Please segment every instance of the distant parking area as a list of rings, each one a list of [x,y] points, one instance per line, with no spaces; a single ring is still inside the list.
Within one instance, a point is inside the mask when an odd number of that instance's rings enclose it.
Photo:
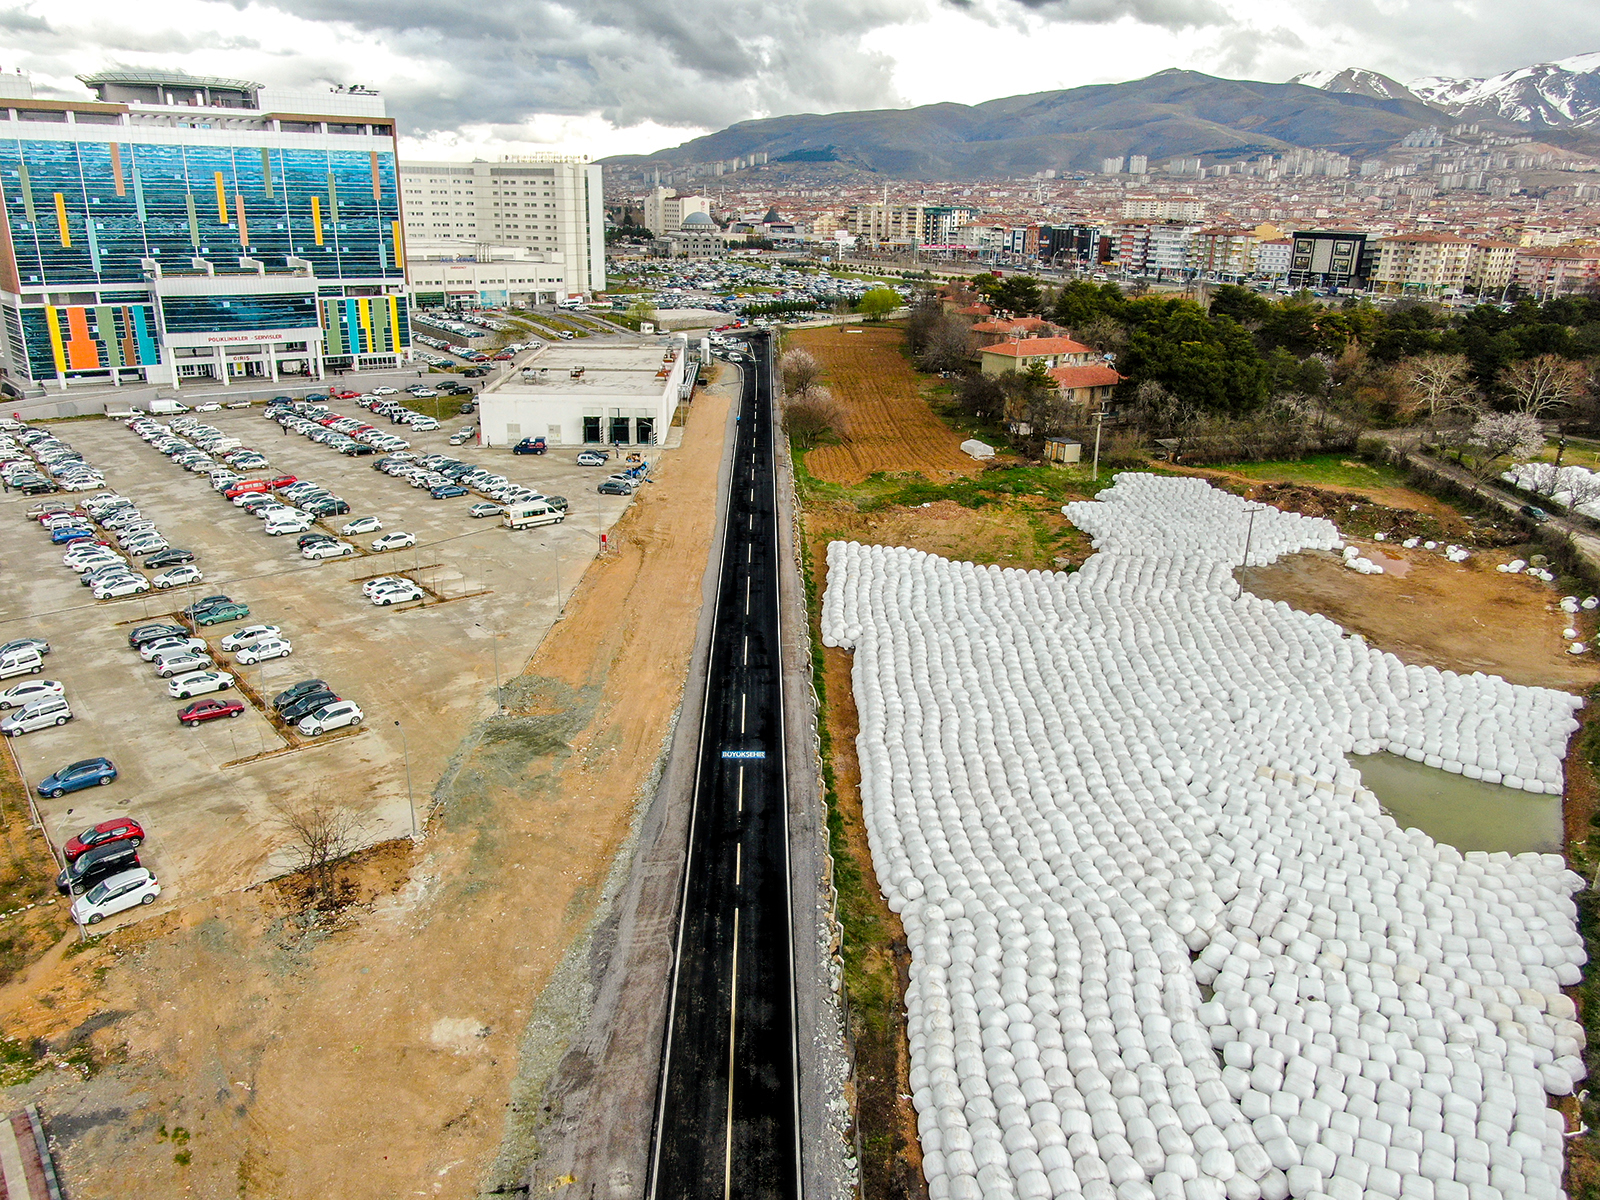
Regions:
[[[73,720],[10,739],[29,785],[69,762],[104,755],[120,772],[114,783],[39,802],[54,845],[106,818],[131,814],[147,831],[142,860],[160,879],[165,903],[250,885],[283,869],[286,837],[274,824],[271,804],[320,792],[360,812],[369,842],[410,833],[407,762],[418,816],[463,733],[492,700],[496,670],[507,679],[519,671],[557,611],[557,583],[569,592],[629,499],[595,492],[612,467],[579,467],[572,448],[543,457],[448,443],[466,416],[426,433],[395,425],[417,455],[448,454],[570,503],[564,523],[514,531],[468,513],[481,494],[442,499],[372,467],[377,456],[350,457],[268,421],[260,405],[194,415],[267,461],[243,474],[251,478],[308,480],[341,499],[350,511],[322,517],[311,529],[332,536],[353,519],[374,517],[381,528],[342,538],[354,552],[316,562],[303,557],[295,535],[265,536],[265,524],[117,421],[86,419],[50,425],[51,432],[104,474],[106,488],[130,499],[169,548],[191,552],[201,580],[99,601],[62,562],[67,548],[26,511],[44,499],[68,504],[97,493],[0,497],[0,554],[10,585],[0,597],[0,642],[31,636],[50,642],[41,677],[64,683]],[[169,698],[167,682],[127,644],[130,628],[175,617],[188,604],[219,593],[248,605],[249,616],[195,629],[234,684],[209,696],[246,701],[243,714],[185,728],[176,715],[190,700]],[[304,737],[269,714],[273,695],[308,677],[321,679],[364,712],[362,724],[319,737]],[[220,648],[226,635],[257,622],[278,626],[293,652],[249,666]],[[363,595],[362,583],[383,574],[416,580],[422,600],[380,608]],[[413,535],[414,545],[374,551],[373,540],[399,532]],[[136,555],[130,564],[135,575],[155,576]],[[34,676],[0,680],[0,689]]]

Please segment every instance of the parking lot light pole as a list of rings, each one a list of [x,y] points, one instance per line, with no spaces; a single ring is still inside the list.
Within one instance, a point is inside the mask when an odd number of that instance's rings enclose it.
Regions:
[[[502,692],[500,671],[498,659],[498,633],[494,631],[487,631],[491,633],[493,651],[496,686],[497,715],[504,715],[503,692]],[[475,626],[482,629],[484,625],[474,622]]]
[[[400,720],[396,719],[394,723],[399,731],[402,738],[403,759],[405,766],[406,783],[411,825],[411,836],[414,841],[418,835],[411,776],[409,765],[409,756],[407,740],[403,726]]]

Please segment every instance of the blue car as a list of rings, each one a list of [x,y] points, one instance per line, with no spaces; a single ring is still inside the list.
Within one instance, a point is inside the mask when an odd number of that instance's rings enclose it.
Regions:
[[[37,790],[42,797],[52,798],[93,786],[109,785],[118,775],[117,769],[108,758],[98,757],[73,763],[40,780]]]
[[[455,484],[445,484],[431,490],[430,495],[435,499],[441,499],[461,497],[469,494],[468,490]]]
[[[88,539],[92,539],[95,535],[93,531],[86,528],[73,526],[56,530],[51,535],[52,543],[61,544]]]

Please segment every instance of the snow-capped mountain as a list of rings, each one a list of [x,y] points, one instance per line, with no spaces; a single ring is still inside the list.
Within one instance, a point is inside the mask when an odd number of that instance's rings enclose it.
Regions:
[[[1340,71],[1309,71],[1293,77],[1289,82],[1317,88],[1330,92],[1362,95],[1381,99],[1420,100],[1405,85],[1383,74],[1361,68],[1347,68]]]
[[[1456,117],[1491,118],[1555,128],[1584,127],[1600,128],[1600,51],[1521,68],[1485,78],[1424,77],[1401,84],[1378,73],[1357,68],[1336,72],[1316,71],[1297,76],[1290,81],[1335,92],[1349,92],[1386,98],[1419,99]]]

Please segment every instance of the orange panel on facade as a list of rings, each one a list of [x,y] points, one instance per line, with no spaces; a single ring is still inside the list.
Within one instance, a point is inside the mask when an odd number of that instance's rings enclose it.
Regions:
[[[66,314],[68,334],[65,347],[69,367],[73,369],[94,369],[101,366],[98,344],[89,332],[86,307],[70,306],[59,310]]]

